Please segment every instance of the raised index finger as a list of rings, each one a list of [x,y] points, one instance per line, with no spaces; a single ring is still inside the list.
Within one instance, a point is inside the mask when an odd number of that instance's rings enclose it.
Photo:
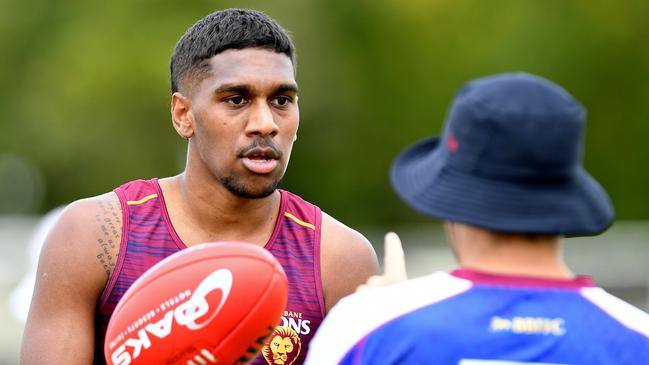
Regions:
[[[390,232],[385,235],[384,246],[385,244],[384,261],[384,276],[391,282],[397,282],[407,280],[407,276],[405,260],[405,256],[401,242],[397,234],[393,232]]]

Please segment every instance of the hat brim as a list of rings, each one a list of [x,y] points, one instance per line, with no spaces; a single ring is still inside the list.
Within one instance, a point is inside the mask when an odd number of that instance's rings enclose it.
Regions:
[[[564,235],[569,236],[593,235],[601,232],[611,225],[614,215],[612,205],[604,189],[582,167],[567,181],[555,182],[551,184],[532,181],[518,181],[514,183],[476,176],[449,168],[439,147],[439,136],[423,140],[404,150],[395,160],[391,169],[391,182],[397,193],[403,200],[419,212],[435,218],[463,223],[500,232]]]

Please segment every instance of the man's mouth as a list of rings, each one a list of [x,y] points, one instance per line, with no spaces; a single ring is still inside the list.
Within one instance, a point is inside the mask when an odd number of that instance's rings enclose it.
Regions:
[[[276,149],[269,147],[254,147],[244,152],[240,156],[245,167],[252,172],[258,174],[266,174],[272,172],[279,164],[280,153]]]

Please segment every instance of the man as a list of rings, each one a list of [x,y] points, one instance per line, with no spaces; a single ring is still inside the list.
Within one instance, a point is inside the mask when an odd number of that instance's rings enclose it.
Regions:
[[[293,43],[283,28],[265,14],[251,10],[229,9],[212,13],[194,24],[178,42],[171,57],[172,113],[173,126],[179,135],[188,140],[186,167],[180,175],[157,180],[138,180],[122,185],[113,192],[75,202],[67,208],[49,236],[40,259],[36,289],[25,332],[21,355],[23,364],[86,364],[103,362],[103,341],[108,320],[118,301],[134,280],[159,260],[186,247],[205,242],[225,240],[247,241],[267,248],[282,263],[289,278],[289,301],[278,330],[292,334],[301,344],[285,358],[284,364],[300,364],[305,357],[309,342],[327,310],[378,270],[375,254],[369,243],[363,236],[291,193],[276,189],[286,169],[298,127],[299,115]],[[267,364],[260,354],[253,364]]]
[[[561,364],[581,365],[646,363],[649,358],[649,315],[596,287],[590,277],[574,275],[562,260],[561,237],[598,234],[612,223],[613,211],[606,193],[581,166],[585,110],[564,89],[546,79],[522,73],[491,76],[473,81],[460,90],[452,106],[441,138],[429,138],[410,147],[396,159],[391,172],[392,184],[402,199],[421,213],[445,220],[446,235],[461,267],[450,273],[441,272],[391,285],[384,285],[405,279],[405,267],[399,239],[393,232],[386,236],[386,271],[384,276],[373,277],[361,291],[341,301],[330,313],[315,337],[307,360],[308,364],[454,364],[468,365]]]

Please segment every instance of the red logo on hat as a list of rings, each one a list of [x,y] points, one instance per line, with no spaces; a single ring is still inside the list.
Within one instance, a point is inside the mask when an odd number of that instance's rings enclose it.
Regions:
[[[459,146],[458,142],[455,137],[452,133],[448,133],[447,142],[447,146],[450,151],[454,152],[458,150]]]

